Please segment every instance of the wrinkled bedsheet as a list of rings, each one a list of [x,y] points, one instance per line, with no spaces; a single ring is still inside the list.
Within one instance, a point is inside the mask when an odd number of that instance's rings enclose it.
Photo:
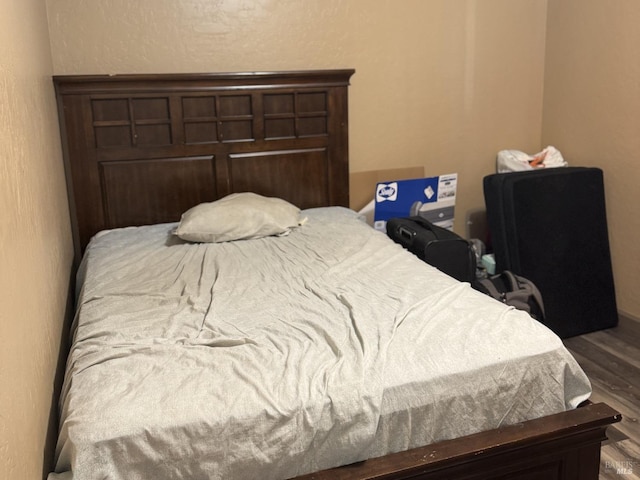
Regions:
[[[349,209],[333,207],[303,211],[309,221],[286,236],[217,244],[189,244],[172,235],[175,223],[100,232],[91,242],[82,264],[82,286],[61,402],[61,428],[55,479],[242,479],[274,479],[285,478],[572,409],[591,394],[589,381],[556,335],[524,313],[495,301],[429,266],[359,220]]]

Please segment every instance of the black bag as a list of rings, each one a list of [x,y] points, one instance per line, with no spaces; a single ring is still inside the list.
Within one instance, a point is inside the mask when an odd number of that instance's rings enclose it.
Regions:
[[[504,271],[500,274],[483,279],[476,280],[473,284],[474,288],[506,304],[527,312],[535,319],[541,322],[544,322],[544,307],[542,297],[538,289],[533,282],[523,277],[514,274],[510,271]]]
[[[459,281],[471,282],[475,279],[476,265],[476,256],[472,244],[453,232],[438,226],[419,216],[403,218],[392,218],[387,221],[386,227],[388,236],[397,243],[404,247],[424,261]]]

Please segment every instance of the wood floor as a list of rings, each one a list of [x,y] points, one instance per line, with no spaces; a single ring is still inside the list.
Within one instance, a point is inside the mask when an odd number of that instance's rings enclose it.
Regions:
[[[590,378],[593,389],[591,400],[595,402],[605,402],[623,415],[622,421],[608,429],[609,440],[603,445],[600,470],[600,480],[640,480],[640,321],[622,317],[617,327],[564,340],[565,344]]]

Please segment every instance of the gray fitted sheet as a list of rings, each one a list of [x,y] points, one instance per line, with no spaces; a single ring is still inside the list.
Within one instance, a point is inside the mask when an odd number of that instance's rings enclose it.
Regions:
[[[276,479],[289,477],[576,408],[591,393],[589,381],[555,334],[525,314],[483,295],[427,265],[362,222],[348,209],[333,207],[304,211],[309,221],[286,236],[217,244],[188,244],[171,235],[174,223],[101,232],[93,239],[83,260],[81,293],[61,402],[61,424],[56,472],[49,479]]]

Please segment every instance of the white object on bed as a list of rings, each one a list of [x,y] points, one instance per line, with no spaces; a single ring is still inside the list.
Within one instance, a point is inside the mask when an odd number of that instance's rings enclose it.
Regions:
[[[94,237],[84,258],[85,276],[63,394],[57,472],[73,472],[72,479],[268,479],[285,478],[572,409],[591,394],[587,378],[556,335],[524,313],[504,305],[439,272],[357,219],[357,213],[337,207],[303,211],[310,221],[287,236],[216,244],[188,244],[171,235],[174,224],[113,230]]]

